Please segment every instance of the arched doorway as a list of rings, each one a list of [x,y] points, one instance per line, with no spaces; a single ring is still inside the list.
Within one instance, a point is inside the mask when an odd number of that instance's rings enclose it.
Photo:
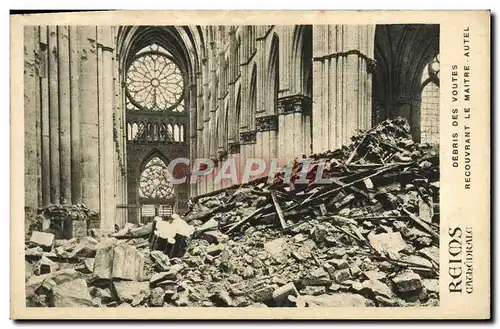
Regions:
[[[374,56],[377,64],[373,77],[373,88],[372,92],[373,98],[372,106],[373,124],[377,124],[386,119],[392,119],[400,116],[406,118],[410,125],[413,138],[416,142],[420,142],[422,138],[422,116],[421,112],[422,98],[422,75],[425,68],[439,53],[439,40],[440,30],[439,25],[421,24],[394,24],[390,25],[377,25],[375,32],[375,43]]]

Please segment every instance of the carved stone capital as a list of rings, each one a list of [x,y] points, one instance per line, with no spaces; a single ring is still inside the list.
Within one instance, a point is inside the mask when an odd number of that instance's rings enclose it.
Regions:
[[[313,58],[313,61],[319,61],[323,62],[330,59],[334,58],[345,57],[353,55],[355,55],[365,60],[367,65],[366,70],[368,74],[370,74],[374,73],[377,67],[377,61],[369,57],[365,54],[359,51],[359,50],[354,49],[348,51],[329,54],[324,56],[316,57]]]
[[[372,74],[376,72],[377,68],[377,61],[374,59],[367,59],[366,68],[366,70],[368,74]]]
[[[295,113],[311,114],[312,102],[309,97],[302,95],[292,95],[294,96],[289,96],[278,99],[278,114],[283,115]]]
[[[269,116],[256,117],[255,121],[256,125],[256,131],[258,132],[273,131],[278,131],[278,116],[276,115],[267,115]]]
[[[224,148],[219,148],[218,151],[218,159],[220,162],[224,162],[227,159],[228,155],[228,151]]]
[[[232,143],[229,143],[228,146],[228,153],[231,154],[239,154],[240,152],[240,144],[236,142]]]
[[[240,135],[240,143],[241,145],[254,144],[256,143],[256,131],[249,131],[245,132],[241,132]]]

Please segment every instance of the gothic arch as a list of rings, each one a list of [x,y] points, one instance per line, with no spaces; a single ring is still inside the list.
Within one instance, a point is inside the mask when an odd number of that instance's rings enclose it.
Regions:
[[[311,96],[312,88],[309,83],[310,76],[312,73],[312,25],[300,25],[295,27],[292,46],[292,60],[293,66],[292,79],[295,83],[295,92],[301,94],[308,96]]]
[[[157,156],[168,165],[168,158],[190,157],[190,140],[184,136],[191,136],[191,131],[196,131],[196,121],[197,113],[192,113],[191,109],[197,109],[197,74],[199,70],[199,54],[203,52],[205,44],[203,35],[198,27],[176,26],[127,26],[119,28],[117,38],[117,50],[120,72],[119,76],[122,94],[121,100],[126,119],[123,125],[134,122],[140,122],[137,139],[127,140],[126,146],[128,167],[137,169],[128,172],[127,182],[128,204],[138,204],[140,177],[144,166],[153,156]],[[126,109],[127,96],[125,90],[128,82],[127,71],[132,63],[138,59],[143,49],[155,45],[155,49],[151,48],[153,56],[157,45],[162,51],[162,56],[166,56],[172,60],[179,69],[183,80],[183,90],[178,102],[171,108],[162,107],[159,111],[134,110]],[[187,197],[189,193],[189,184],[176,186],[175,191],[179,201],[176,205],[181,212],[187,209]],[[139,210],[129,207],[129,220],[139,219]]]
[[[249,87],[248,102],[247,101],[250,118],[250,122],[253,122],[256,113],[257,101],[257,67],[256,63],[254,63],[252,68]]]
[[[415,141],[420,141],[420,133],[421,81],[424,68],[439,52],[439,25],[409,24],[399,25],[377,25],[375,31],[375,49],[374,56],[377,63],[377,69],[373,75],[373,124],[376,124],[388,118],[394,118],[400,116],[405,117],[409,121]]]
[[[159,149],[155,149],[145,156],[140,166],[136,184],[137,192],[136,202],[141,208],[141,217],[144,217],[146,211],[148,212],[152,210],[156,212],[166,207],[170,207],[175,203],[176,197],[176,186],[173,185],[171,181],[172,175],[168,170],[168,160]]]
[[[161,159],[166,165],[168,165],[170,161],[164,154],[161,149],[157,147],[153,147],[142,159],[139,165],[136,169],[139,174],[143,170],[145,165],[153,158],[157,157]]]
[[[173,57],[178,59],[179,64],[184,71],[187,72],[187,79],[190,83],[195,81],[195,72],[199,69],[198,50],[196,46],[195,39],[204,39],[199,35],[199,31],[193,32],[190,27],[146,26],[127,26],[119,28],[117,39],[117,50],[120,60],[120,69],[122,79],[127,67],[130,63],[135,53],[152,43],[156,43],[169,51]]]

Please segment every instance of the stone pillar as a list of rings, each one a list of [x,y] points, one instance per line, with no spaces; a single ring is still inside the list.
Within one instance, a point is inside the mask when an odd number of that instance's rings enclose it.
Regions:
[[[102,27],[96,27],[96,39],[97,67],[97,101],[98,105],[97,110],[98,120],[97,118],[98,140],[98,172],[99,180],[98,184],[99,190],[99,207],[101,214],[101,226],[104,220],[104,212],[106,207],[105,200],[105,185],[106,181],[105,174],[106,160],[104,142],[105,144],[104,131],[104,96],[104,87],[103,60],[102,49],[100,42],[102,38]]]
[[[227,144],[233,143],[237,141],[237,135],[238,125],[236,122],[236,105],[235,84],[233,83],[229,85],[229,105],[227,123],[228,121],[228,133]]]
[[[194,164],[195,158],[199,158],[203,157],[203,146],[204,108],[204,101],[205,87],[203,79],[204,76],[203,71],[203,64],[201,64],[200,71],[197,75],[197,86],[196,93],[197,91],[196,114],[196,125],[191,128],[196,137],[196,146],[195,144],[196,151],[195,153],[191,153],[190,168],[191,169],[190,174],[195,169],[191,166]],[[201,187],[197,184],[191,184],[191,195],[194,196],[201,194]],[[205,61],[202,59],[202,63]]]
[[[348,142],[351,136],[355,135],[358,130],[365,130],[371,128],[371,74],[370,70],[373,65],[373,47],[375,26],[367,25],[314,25],[313,30],[313,93],[314,97],[313,114],[315,120],[313,128],[313,152],[320,152],[330,149],[335,149]]]
[[[263,30],[261,26],[256,26],[256,34],[258,37],[256,42],[257,50],[255,57],[256,71],[257,76],[255,86],[254,86],[256,94],[255,101],[256,101],[255,108],[255,112],[251,119],[254,123],[256,134],[256,142],[254,146],[254,152],[253,156],[267,160],[269,156],[269,143],[268,130],[259,131],[258,124],[263,121],[258,121],[260,117],[265,117],[267,113],[267,110],[270,105],[265,103],[266,96],[269,90],[266,90],[265,84],[268,72],[265,64],[267,56],[266,42],[265,38],[261,36]]]
[[[58,75],[58,49],[57,26],[48,26],[48,54],[49,62],[48,60],[49,98],[50,144],[50,202],[60,204],[60,153],[60,141],[59,136],[60,132],[59,125],[59,101],[58,96],[59,92]]]
[[[51,201],[51,172],[50,135],[50,122],[49,99],[49,81],[48,77],[49,73],[48,60],[48,31],[46,26],[41,26],[39,35],[40,41],[40,50],[39,54],[40,62],[39,72],[40,76],[40,86],[41,126],[42,148],[41,161],[42,205],[48,205]]]
[[[256,142],[256,131],[252,130],[248,131],[240,132],[240,139],[239,143],[240,151],[240,155],[238,163],[238,176],[240,180],[242,176],[244,168],[246,164],[246,160],[255,156],[254,154],[254,150]],[[249,180],[253,179],[251,176]]]
[[[98,95],[97,66],[96,27],[86,26],[79,26],[79,32],[80,52],[81,56],[80,61],[80,93],[79,97],[80,101],[81,137],[82,147],[81,151],[82,161],[81,165],[82,171],[82,202],[92,209],[100,211],[99,206],[99,160]]]
[[[188,136],[189,140],[190,154],[191,159],[197,158],[197,130],[198,126],[197,117],[197,95],[196,90],[197,90],[196,86],[197,80],[190,85],[188,96],[189,98],[188,106],[189,104],[188,110],[190,114],[189,119],[190,124],[189,125],[189,131],[185,132],[186,136]]]
[[[198,114],[197,101],[198,97],[197,92],[197,83],[199,80],[197,76],[195,81],[191,86],[189,94],[189,103],[190,123],[189,130],[186,135],[189,136],[190,153],[190,164],[192,164],[195,158],[199,157],[197,151],[198,149],[198,140],[197,136],[198,132]],[[189,196],[193,196],[197,195],[197,190],[196,186],[191,186],[189,180],[190,170],[186,170],[186,181],[188,185],[189,191]],[[198,76],[198,72],[196,75]]]
[[[256,151],[256,156],[262,158],[269,165],[271,159],[276,157],[277,147],[278,117],[278,116],[274,114],[269,115],[256,116],[256,134],[257,144],[261,143],[260,144],[260,153]]]
[[[37,101],[36,86],[38,81],[36,69],[35,48],[35,43],[38,38],[37,29],[31,26],[25,26],[24,29],[24,126],[25,132],[24,137],[25,157],[24,161],[25,179],[25,207],[34,208],[38,207],[38,181],[37,136]]]
[[[203,125],[203,158],[208,158],[210,154],[210,113],[211,105],[209,101],[209,93],[211,96],[211,87],[209,83],[212,74],[211,69],[211,64],[212,60],[211,55],[211,50],[209,49],[207,53],[207,56],[204,68],[204,90]],[[197,183],[201,189],[201,194],[208,192],[208,187],[206,179],[202,179]]]
[[[71,99],[70,103],[71,119],[71,175],[72,181],[71,188],[71,201],[74,205],[82,202],[81,165],[81,140],[80,136],[81,130],[80,123],[80,109],[79,92],[80,82],[79,78],[80,74],[79,50],[78,37],[78,30],[77,26],[71,26],[69,31],[70,67],[70,82],[69,80]]]
[[[293,41],[293,31],[296,26],[290,25],[277,25],[277,31],[280,38],[279,47],[279,54],[280,92],[281,96],[285,96],[294,92],[294,83],[291,78],[293,70],[294,64],[291,60],[293,51],[292,47]]]
[[[310,152],[310,128],[311,98],[300,94],[280,98],[278,102],[278,121],[279,127],[283,127],[278,134],[278,153],[283,162],[287,163],[304,154],[308,155]]]
[[[114,51],[113,38],[110,27],[99,27],[99,53],[102,59],[99,73],[101,86],[99,95],[101,108],[99,110],[102,121],[99,125],[102,125],[102,139],[101,166],[103,174],[101,178],[102,193],[100,198],[102,202],[101,213],[101,228],[113,230],[115,221],[115,192],[114,188],[115,178],[115,152],[113,132],[113,102],[114,92],[113,69],[113,53]]]
[[[59,125],[60,129],[59,136],[60,166],[61,202],[67,203],[71,203],[72,180],[71,173],[71,111],[70,76],[70,65],[69,30],[67,26],[58,26],[58,71],[59,93]]]
[[[34,28],[34,51],[36,67],[35,68],[35,89],[34,93],[35,97],[36,119],[36,145],[37,189],[37,206],[41,206],[43,204],[42,185],[42,176],[41,178],[42,170],[42,132],[41,128],[42,124],[41,119],[42,119],[41,112],[41,84],[40,73],[41,69],[40,44],[40,26]]]

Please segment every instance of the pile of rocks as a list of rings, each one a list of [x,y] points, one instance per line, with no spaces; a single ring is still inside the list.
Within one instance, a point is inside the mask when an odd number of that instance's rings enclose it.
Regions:
[[[200,197],[195,200],[191,212],[182,218],[175,216],[169,221],[157,221],[139,227],[129,224],[117,233],[107,234],[93,228],[91,236],[59,240],[51,233],[34,232],[27,243],[26,256],[26,297],[28,306],[159,307],[239,307],[392,306],[436,306],[439,302],[439,153],[429,146],[413,143],[406,121],[399,119],[386,122],[354,138],[350,145],[339,150],[311,156],[312,165],[303,174],[304,159],[297,160],[294,165],[291,184],[285,184],[282,176],[276,176],[272,185],[260,180]],[[307,184],[297,180],[301,175],[313,178],[326,157],[325,178],[329,178],[333,184],[318,184],[313,179]]]
[[[31,215],[27,224],[27,233],[28,237],[33,231],[41,231],[53,233],[58,239],[69,239],[75,237],[82,237],[88,235],[88,230],[99,227],[100,218],[98,213],[90,209],[85,204],[68,205],[50,204],[50,205],[37,209],[36,214]]]

